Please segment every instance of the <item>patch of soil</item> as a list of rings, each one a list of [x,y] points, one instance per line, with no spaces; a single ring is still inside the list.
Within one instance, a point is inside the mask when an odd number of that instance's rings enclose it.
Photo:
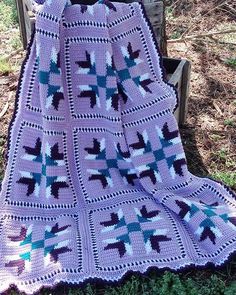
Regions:
[[[236,34],[229,34],[226,37],[231,40],[222,44],[222,36],[218,35],[214,36],[214,40],[210,38],[193,39],[180,43],[168,43],[168,57],[185,58],[191,61],[191,70],[190,93],[188,104],[188,112],[185,126],[181,131],[182,136],[186,141],[185,148],[190,167],[197,174],[205,174],[217,171],[228,172],[235,172],[236,162],[236,144],[235,140],[236,136],[236,89],[235,68],[229,67],[225,61],[229,58],[235,58],[236,42]],[[172,17],[166,20],[168,40],[179,31],[185,36],[231,28],[236,15],[231,13],[235,7],[234,1],[226,1],[231,10],[225,8],[225,1],[213,1],[203,2],[199,0],[193,1],[169,1],[172,6]],[[231,160],[232,166],[226,166],[224,162],[220,161],[217,155],[223,148],[227,148],[226,156]],[[201,167],[198,162],[196,157],[202,160]],[[182,32],[183,26],[186,30]],[[233,36],[234,41],[231,41]]]

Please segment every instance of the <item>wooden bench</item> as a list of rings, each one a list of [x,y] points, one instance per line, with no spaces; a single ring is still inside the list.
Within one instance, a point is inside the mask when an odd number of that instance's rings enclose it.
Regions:
[[[187,113],[187,106],[189,94],[190,75],[191,69],[191,64],[188,60],[184,59],[169,58],[167,55],[167,47],[165,25],[165,9],[163,0],[143,0],[144,6],[153,28],[158,45],[163,58],[163,64],[166,71],[167,77],[167,81],[175,86],[178,92],[179,101],[179,105],[175,112],[175,116],[180,126],[185,124]],[[21,37],[24,49],[26,49],[28,43],[35,23],[35,15],[33,11],[32,4],[31,0],[16,0],[17,4],[17,8],[19,17]],[[79,3],[93,4],[96,0],[90,1],[92,0],[72,0],[72,2]],[[138,0],[119,0],[118,2],[124,2],[128,3],[140,1]],[[111,0],[115,2],[117,1]]]

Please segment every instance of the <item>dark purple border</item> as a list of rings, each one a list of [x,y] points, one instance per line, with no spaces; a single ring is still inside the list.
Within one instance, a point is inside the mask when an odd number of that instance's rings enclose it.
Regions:
[[[236,248],[221,265],[217,266],[211,262],[207,262],[204,266],[199,266],[192,263],[190,265],[184,266],[176,270],[167,267],[159,269],[157,266],[151,266],[143,273],[139,271],[130,270],[125,273],[118,281],[113,281],[105,279],[97,278],[90,278],[86,279],[82,282],[78,283],[67,283],[63,282],[57,283],[54,287],[43,286],[36,292],[33,293],[39,295],[41,291],[45,288],[50,291],[54,291],[61,286],[74,287],[78,287],[83,288],[89,283],[103,286],[106,284],[107,286],[116,287],[121,285],[133,275],[136,274],[140,275],[149,276],[150,272],[155,271],[157,275],[162,275],[166,271],[170,271],[177,274],[183,273],[196,270],[222,270],[227,264],[232,262],[236,260]],[[8,152],[10,145],[10,132],[18,110],[19,92],[22,82],[25,66],[31,52],[31,49],[35,33],[35,29],[32,33],[31,38],[27,47],[26,56],[22,64],[20,74],[15,100],[14,112],[8,128],[7,147]],[[177,108],[179,104],[179,99],[177,89],[171,84],[167,82],[166,75],[166,71],[163,65],[162,55],[160,52],[158,44],[150,21],[147,16],[143,2],[139,2],[141,5],[143,13],[149,26],[156,49],[161,58],[159,63],[162,73],[163,81],[167,84],[173,88],[176,94],[177,100],[173,113],[174,113]],[[203,177],[208,178],[217,182],[224,186],[224,187],[236,200],[236,195],[234,191],[228,186],[220,180],[216,180],[208,175]],[[20,293],[20,292],[16,285],[12,284],[8,289],[13,288]],[[8,160],[6,151],[5,156],[6,161]],[[3,293],[3,295],[7,295],[7,291]],[[0,192],[1,190],[1,181],[0,183]],[[23,292],[20,294],[24,294]]]
[[[233,190],[232,190],[230,186],[226,185],[223,181],[216,179],[211,176],[207,175],[209,176],[197,176],[203,179],[206,178],[207,178],[214,181],[215,182],[219,183],[220,184],[228,191],[232,198],[234,198],[236,201],[236,192]]]
[[[212,262],[207,262],[206,265],[200,266],[192,264],[182,267],[177,270],[174,270],[167,267],[160,269],[156,266],[152,266],[148,267],[146,271],[144,272],[130,270],[125,273],[121,278],[116,281],[106,280],[108,279],[94,278],[87,278],[82,282],[78,283],[74,283],[60,282],[55,285],[51,287],[42,285],[39,290],[33,293],[35,295],[42,295],[43,289],[54,291],[57,289],[66,287],[77,288],[84,288],[88,284],[96,284],[96,287],[104,287],[108,286],[113,287],[118,287],[125,283],[130,279],[132,275],[149,276],[151,272],[155,271],[157,276],[163,275],[165,271],[169,271],[176,274],[185,274],[192,271],[201,270],[210,270],[213,272],[217,270],[222,270],[227,264],[236,260],[236,249],[235,252],[231,253],[228,257],[224,262],[224,263],[219,266],[215,266]],[[7,291],[1,294],[4,295],[9,295],[7,292],[12,288],[18,292],[22,295],[27,293],[22,292],[18,289],[16,285],[11,284]]]

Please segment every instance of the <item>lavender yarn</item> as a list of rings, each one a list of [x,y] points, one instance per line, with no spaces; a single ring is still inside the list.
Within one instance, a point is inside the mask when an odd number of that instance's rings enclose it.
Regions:
[[[176,89],[164,80],[159,49],[142,3],[136,2],[130,4],[99,0],[92,5],[72,5],[66,0],[46,1],[37,15],[36,25],[21,72],[17,94],[15,111],[9,126],[7,160],[7,165],[0,192],[0,292],[5,292],[12,283],[21,291],[32,294],[44,286],[53,287],[62,282],[79,284],[94,279],[117,282],[130,272],[145,273],[151,268],[179,271],[190,268],[212,267],[217,268],[228,262],[235,255],[236,243],[236,194],[227,185],[206,177],[198,177],[190,173],[174,113],[177,103]]]

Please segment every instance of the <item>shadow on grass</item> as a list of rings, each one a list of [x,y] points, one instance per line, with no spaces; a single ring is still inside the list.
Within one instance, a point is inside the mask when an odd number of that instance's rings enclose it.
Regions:
[[[181,126],[180,131],[182,142],[186,156],[187,160],[188,170],[195,175],[200,177],[209,175],[207,168],[204,164],[202,160],[202,158],[199,152],[197,147],[196,132],[194,128],[184,127],[186,126]]]

